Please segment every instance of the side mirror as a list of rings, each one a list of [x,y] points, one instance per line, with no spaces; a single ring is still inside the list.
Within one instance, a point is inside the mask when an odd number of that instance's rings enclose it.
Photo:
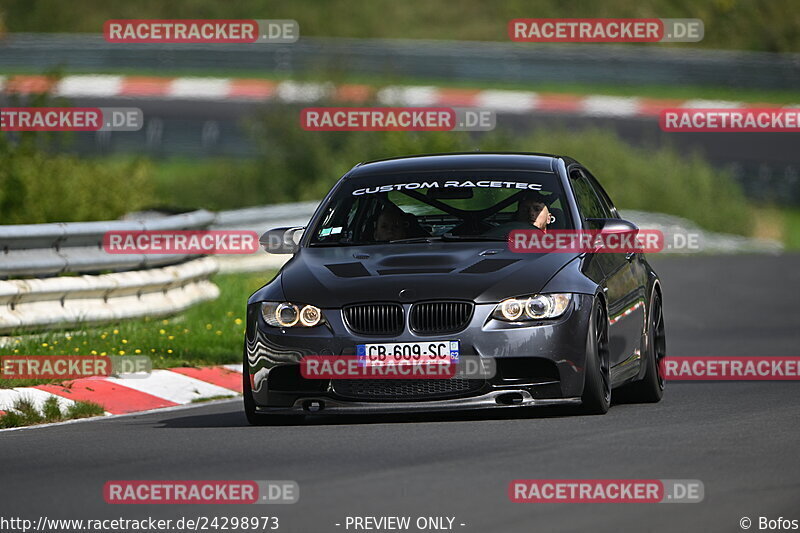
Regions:
[[[267,231],[261,235],[259,242],[265,251],[272,254],[294,254],[299,248],[299,242],[305,227],[286,227],[272,229]]]
[[[613,218],[609,219],[601,218],[587,218],[586,221],[592,226],[590,229],[598,230],[602,233],[633,233],[635,236],[639,231],[638,225],[626,220]]]
[[[627,260],[631,260],[634,256],[637,248],[636,239],[640,229],[633,223],[629,221],[621,219],[586,219],[593,227],[590,231],[595,234],[594,243],[595,247],[594,252],[603,251],[607,252],[624,251]]]

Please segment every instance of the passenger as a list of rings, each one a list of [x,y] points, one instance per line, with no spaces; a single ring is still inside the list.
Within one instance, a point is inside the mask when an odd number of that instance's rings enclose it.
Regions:
[[[411,234],[410,222],[406,215],[408,215],[393,203],[384,207],[377,219],[373,238],[377,241],[389,241],[409,238]]]

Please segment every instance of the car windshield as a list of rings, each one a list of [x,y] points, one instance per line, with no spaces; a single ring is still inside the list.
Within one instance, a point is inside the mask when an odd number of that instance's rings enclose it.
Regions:
[[[406,243],[435,241],[505,241],[510,231],[520,229],[573,229],[558,178],[554,173],[526,171],[483,171],[443,172],[408,173],[351,178],[342,183],[328,203],[322,216],[311,230],[310,246],[365,245],[383,243]]]

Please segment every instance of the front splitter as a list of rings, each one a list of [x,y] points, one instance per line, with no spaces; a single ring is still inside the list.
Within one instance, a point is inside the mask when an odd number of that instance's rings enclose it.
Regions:
[[[534,399],[528,391],[523,389],[503,389],[476,396],[443,400],[403,402],[371,402],[347,401],[322,397],[306,397],[298,400],[290,407],[257,407],[257,412],[267,414],[316,414],[339,413],[359,414],[364,413],[421,412],[451,411],[496,408],[580,405],[582,400],[578,397],[549,399]]]

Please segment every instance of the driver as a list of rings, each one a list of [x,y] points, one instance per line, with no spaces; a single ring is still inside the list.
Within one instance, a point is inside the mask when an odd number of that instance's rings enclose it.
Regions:
[[[487,236],[501,238],[505,239],[512,230],[523,230],[538,229],[546,232],[551,216],[548,206],[555,198],[542,195],[541,193],[535,191],[531,191],[526,193],[520,198],[516,212],[512,221],[501,224],[487,232]]]
[[[550,213],[544,196],[537,192],[530,192],[523,196],[519,203],[515,219],[520,222],[525,222],[545,232],[550,219]]]

